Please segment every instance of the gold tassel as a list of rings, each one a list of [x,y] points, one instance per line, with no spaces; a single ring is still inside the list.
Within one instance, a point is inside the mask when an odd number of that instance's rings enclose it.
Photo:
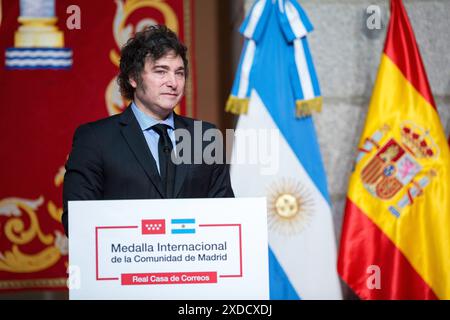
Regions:
[[[296,103],[296,117],[299,118],[303,118],[309,116],[311,116],[313,112],[321,112],[322,108],[322,97],[317,97],[312,99],[306,100],[297,100]]]
[[[225,111],[228,112],[239,115],[240,114],[245,114],[248,112],[249,100],[248,98],[239,98],[230,95],[228,99],[226,104]]]

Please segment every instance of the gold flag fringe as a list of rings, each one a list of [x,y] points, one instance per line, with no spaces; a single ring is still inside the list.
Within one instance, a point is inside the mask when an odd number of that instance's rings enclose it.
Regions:
[[[309,116],[311,116],[313,112],[321,112],[322,108],[322,97],[317,97],[312,99],[306,100],[296,100],[296,118],[303,118]],[[245,114],[248,112],[249,102],[249,98],[238,98],[234,96],[230,96],[227,101],[225,111],[228,112],[239,115],[241,114]]]
[[[229,97],[226,104],[225,111],[228,112],[239,115],[240,114],[245,114],[248,112],[249,100],[248,98],[238,98],[234,96],[229,96]]]
[[[311,116],[313,112],[321,112],[322,108],[322,97],[317,97],[312,99],[306,100],[297,100],[296,103],[296,117],[299,118],[303,118],[309,116]]]

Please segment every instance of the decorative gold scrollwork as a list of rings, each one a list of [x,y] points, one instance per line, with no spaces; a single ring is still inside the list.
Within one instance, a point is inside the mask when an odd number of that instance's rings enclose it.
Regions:
[[[30,273],[40,271],[48,268],[56,263],[60,259],[61,255],[59,249],[54,246],[48,247],[37,254],[31,255],[21,252],[17,245],[13,245],[11,251],[6,251],[0,258],[0,270],[9,272],[18,273]]]
[[[42,205],[44,199],[41,195],[37,200],[33,201],[25,199],[15,198],[7,198],[0,201],[0,207],[11,208],[16,208],[15,213],[18,210],[26,213],[30,221],[28,229],[25,229],[25,225],[22,217],[10,218],[6,223],[4,229],[6,236],[11,243],[22,245],[28,243],[37,236],[42,243],[49,246],[55,238],[51,235],[44,235],[40,227],[36,212],[37,208]]]
[[[0,271],[4,271],[16,273],[30,273],[44,270],[56,264],[63,254],[67,254],[67,238],[57,231],[55,232],[56,238],[51,234],[44,234],[40,226],[37,211],[44,202],[44,197],[42,196],[37,199],[33,200],[18,198],[7,198],[0,200],[0,216],[5,216],[9,217],[4,226],[4,233],[6,237],[12,245],[10,250],[4,252],[0,252]],[[31,242],[37,238],[46,248],[37,253],[33,254],[24,253],[19,247],[25,245]],[[51,200],[47,205],[48,212],[53,219],[59,221],[63,210],[57,207]]]

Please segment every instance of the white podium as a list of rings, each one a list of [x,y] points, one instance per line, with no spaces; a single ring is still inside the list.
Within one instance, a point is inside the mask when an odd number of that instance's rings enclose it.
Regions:
[[[269,299],[267,220],[265,198],[225,198],[217,199],[126,200],[108,201],[69,201],[69,299],[170,299],[177,300],[252,299]]]

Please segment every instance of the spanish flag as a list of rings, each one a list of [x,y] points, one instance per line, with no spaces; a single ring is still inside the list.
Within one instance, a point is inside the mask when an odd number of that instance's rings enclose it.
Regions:
[[[391,16],[385,46],[364,129],[360,140],[358,153],[350,180],[338,261],[338,273],[361,299],[450,299],[450,151],[429,85],[414,34],[401,0],[391,0]]]

